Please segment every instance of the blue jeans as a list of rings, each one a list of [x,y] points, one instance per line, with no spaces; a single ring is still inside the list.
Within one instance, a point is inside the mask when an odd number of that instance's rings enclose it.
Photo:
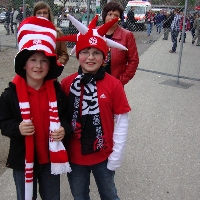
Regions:
[[[107,167],[107,160],[105,161],[94,165],[88,166],[79,165],[71,163],[70,162],[71,169],[72,167],[72,172],[67,174],[68,175],[68,179],[73,197],[74,197],[74,200],[90,200],[89,191],[90,193],[89,185],[90,187],[90,172],[92,171],[100,196],[102,200],[120,200],[118,196],[117,195],[117,191],[115,186],[114,179],[115,171],[108,170]]]
[[[162,22],[160,22],[156,24],[157,30],[157,32],[161,33],[162,27]]]
[[[177,40],[179,32],[180,31],[174,30],[172,30],[171,33],[171,37],[173,45],[172,48],[173,51],[176,52],[177,44]]]
[[[147,34],[150,35],[150,32],[151,34],[153,24],[151,23],[147,23]]]
[[[36,170],[34,170],[33,192],[33,200],[37,199],[37,180],[39,184],[39,192],[42,200],[60,200],[60,175],[52,175],[51,172],[51,164],[42,164],[44,165],[39,165],[39,168]],[[16,187],[17,195],[17,200],[24,200],[25,198],[25,175],[24,171],[14,170],[13,171],[13,175]]]

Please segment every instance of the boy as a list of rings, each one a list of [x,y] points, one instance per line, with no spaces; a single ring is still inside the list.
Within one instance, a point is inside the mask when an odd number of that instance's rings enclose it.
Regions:
[[[28,17],[20,25],[18,31],[18,41],[19,51],[15,58],[15,69],[16,75],[12,81],[2,94],[0,98],[0,127],[2,134],[10,138],[10,148],[7,162],[7,166],[13,169],[13,175],[16,187],[17,195],[17,200],[31,200],[37,198],[37,180],[39,184],[39,192],[42,199],[51,199],[60,200],[60,174],[72,171],[68,162],[67,153],[61,141],[70,131],[70,127],[66,118],[66,98],[64,93],[62,93],[60,85],[55,79],[62,73],[63,66],[56,61],[57,57],[54,53],[55,49],[56,35],[56,31],[54,26],[48,19],[33,17]]]
[[[89,199],[90,172],[92,171],[96,182],[101,199],[119,199],[114,181],[115,170],[121,165],[127,134],[128,128],[128,112],[131,110],[124,91],[123,86],[119,80],[112,76],[106,73],[102,65],[107,53],[107,43],[113,46],[118,45],[118,48],[127,49],[117,43],[103,37],[110,27],[117,22],[117,18],[103,25],[98,29],[91,29],[91,24],[96,24],[92,21],[88,29],[69,15],[67,16],[80,31],[76,38],[76,56],[79,61],[80,65],[78,72],[63,79],[61,85],[68,98],[68,118],[71,123],[73,131],[72,136],[67,144],[70,164],[72,171],[68,176],[71,191],[74,199]],[[62,40],[71,40],[65,36]]]

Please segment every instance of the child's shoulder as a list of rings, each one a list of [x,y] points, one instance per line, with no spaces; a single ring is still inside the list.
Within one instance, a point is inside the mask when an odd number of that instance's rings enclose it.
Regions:
[[[116,78],[113,76],[107,73],[105,73],[105,75],[104,79],[99,82],[99,84],[97,83],[99,86],[100,84],[106,86],[108,88],[112,89],[116,90],[115,89],[120,87],[123,88],[121,81]]]
[[[61,84],[68,82],[73,81],[78,74],[77,72],[75,73],[74,73],[62,79]]]

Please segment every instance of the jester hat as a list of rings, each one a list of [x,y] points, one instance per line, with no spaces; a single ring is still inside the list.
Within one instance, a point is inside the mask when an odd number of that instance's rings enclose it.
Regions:
[[[80,32],[77,34],[69,35],[58,38],[57,37],[57,41],[67,41],[76,42],[76,46],[72,49],[71,54],[75,53],[76,51],[76,56],[78,59],[78,55],[81,50],[87,48],[91,47],[96,48],[103,52],[104,58],[106,57],[108,49],[108,47],[112,47],[117,48],[123,50],[128,50],[127,48],[120,44],[112,40],[105,37],[105,35],[110,28],[120,19],[116,18],[109,22],[104,24],[97,29],[96,28],[96,23],[98,19],[98,15],[95,16],[95,17],[90,23],[88,27],[83,24],[77,20],[72,16],[69,14],[67,14],[67,17],[78,30]]]

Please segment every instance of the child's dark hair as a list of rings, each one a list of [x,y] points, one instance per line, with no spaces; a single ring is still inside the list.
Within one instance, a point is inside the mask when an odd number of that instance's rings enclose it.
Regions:
[[[102,18],[104,23],[105,23],[105,19],[108,12],[111,11],[116,11],[116,10],[120,12],[120,18],[123,19],[123,14],[124,10],[122,6],[119,2],[113,1],[111,1],[105,5],[102,12]]]

